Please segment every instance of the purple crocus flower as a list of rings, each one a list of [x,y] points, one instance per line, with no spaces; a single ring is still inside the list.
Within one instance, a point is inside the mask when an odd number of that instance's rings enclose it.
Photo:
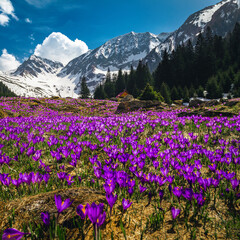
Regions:
[[[79,175],[78,178],[79,183],[81,183],[82,179]]]
[[[217,165],[215,164],[210,164],[212,165],[208,165],[209,169],[214,172],[215,172],[215,171],[217,167]]]
[[[132,196],[133,192],[134,192],[134,188],[133,187],[129,187],[128,190],[129,195]]]
[[[99,179],[101,178],[102,172],[100,168],[96,167],[94,167],[94,172],[95,176]]]
[[[100,214],[97,220],[97,221],[96,225],[97,223],[97,227],[100,227],[104,222],[106,218],[106,212],[104,212]]]
[[[69,153],[68,149],[63,149],[62,152],[66,159],[67,158],[68,158],[69,154],[70,156],[70,151]]]
[[[158,161],[154,161],[152,162],[155,169],[157,169],[158,168],[160,163]]]
[[[227,171],[228,172],[224,172],[224,170],[222,173],[224,177],[228,180],[231,180],[235,175],[235,173],[233,172],[231,173]]]
[[[44,174],[43,177],[43,179],[45,182],[47,184],[50,178],[50,174]]]
[[[87,215],[87,211],[88,205],[80,205],[82,204],[78,205],[76,210],[77,214],[82,218],[80,219],[85,219],[86,215]]]
[[[190,201],[192,200],[193,194],[193,190],[190,188],[188,188],[184,190],[182,194],[184,198],[185,198]]]
[[[23,236],[27,234],[32,234],[30,233],[25,233],[21,232],[16,229],[12,228],[8,228],[10,229],[6,229],[3,233],[2,238],[2,240],[20,240]]]
[[[15,187],[16,185],[16,188],[18,188],[22,182],[21,179],[12,179],[12,183]]]
[[[176,217],[180,214],[181,210],[179,209],[177,209],[173,207],[172,206],[171,211],[173,220],[177,218]]]
[[[105,204],[101,203],[97,205],[97,204],[93,202],[91,205],[91,207],[88,203],[87,206],[87,214],[90,220],[93,224],[96,224],[100,216],[103,212],[104,205]]]
[[[41,213],[41,217],[43,221],[43,222],[45,225],[49,225],[50,223],[50,216],[49,212],[43,212]]]
[[[111,180],[110,179],[108,184],[107,181],[103,186],[106,192],[106,194],[110,194],[114,191],[115,187],[115,182],[114,182]]]
[[[174,195],[178,197],[179,200],[182,194],[182,187],[174,187],[172,191]]]
[[[60,169],[64,171],[65,170],[65,166],[64,165],[60,165],[62,166],[59,166],[59,170]]]
[[[217,188],[219,184],[219,180],[215,179],[212,179],[212,186],[213,184],[214,188]]]
[[[70,207],[73,201],[69,200],[71,199],[67,199],[64,201],[63,202],[60,195],[56,196],[55,194],[54,199],[55,197],[55,202],[58,212],[59,213],[60,213],[69,207]]]
[[[32,157],[34,161],[38,161],[40,159],[41,155],[41,150],[37,150],[33,156]]]
[[[27,149],[26,155],[29,157],[29,156],[34,154],[35,152],[35,148],[33,147],[31,147]]]
[[[66,182],[67,180],[68,185],[70,185],[74,182],[73,178],[75,177],[73,175],[72,177],[69,173],[69,175],[65,176]]]
[[[206,196],[205,198],[202,193],[194,193],[193,195],[194,197],[197,201],[197,203],[200,207],[203,206],[206,200]]]
[[[55,155],[55,157],[57,161],[61,161],[62,159],[62,157],[60,153],[58,152],[56,152]]]
[[[57,175],[60,180],[64,180],[67,175],[67,173],[65,172],[59,172],[61,173],[57,173]]]
[[[106,199],[110,207],[110,211],[111,213],[112,209],[118,198],[118,197],[117,193],[115,196],[111,193],[112,194],[107,194],[106,197]]]
[[[162,201],[164,194],[164,190],[159,190],[160,203],[161,201],[162,203]]]
[[[132,204],[132,202],[131,202],[127,199],[123,198],[122,203],[124,211],[128,209]]]
[[[142,185],[139,185],[139,189],[140,193],[142,193],[147,190],[147,187],[143,187]]]
[[[230,180],[232,185],[233,190],[235,190],[239,185],[239,179],[238,181],[235,177],[235,179],[232,179]]]

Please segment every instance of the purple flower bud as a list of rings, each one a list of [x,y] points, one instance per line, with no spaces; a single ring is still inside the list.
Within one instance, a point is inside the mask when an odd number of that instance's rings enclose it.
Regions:
[[[123,197],[122,203],[124,211],[128,209],[132,204],[133,203],[128,200],[129,199],[124,199]]]
[[[162,201],[164,194],[164,190],[159,190],[159,193],[160,201]]]
[[[106,199],[110,207],[110,209],[112,209],[118,198],[117,193],[115,196],[111,193],[112,194],[107,194],[106,197]]]
[[[239,179],[238,181],[235,177],[235,179],[232,179],[230,180],[232,185],[233,190],[235,190],[239,185]]]
[[[139,185],[139,189],[140,193],[142,193],[147,190],[147,187],[143,187],[142,185]]]
[[[16,229],[12,228],[8,228],[10,229],[6,229],[3,233],[2,238],[2,240],[20,240],[23,236],[27,234],[32,234],[30,233],[25,233],[21,232]]]
[[[80,205],[82,204],[78,205],[76,210],[77,214],[82,218],[80,219],[85,219],[86,215],[87,215],[87,211],[88,205]]]
[[[174,187],[174,189],[172,191],[174,195],[178,197],[179,200],[182,194],[182,187]]]
[[[104,223],[104,222],[106,218],[106,212],[102,212],[104,213],[100,214],[97,220],[97,224],[96,222],[98,228],[99,227]]]
[[[180,214],[181,210],[179,209],[177,209],[173,207],[172,206],[171,211],[173,220],[177,218],[176,217]]]
[[[42,212],[41,215],[41,217],[45,225],[49,225],[50,223],[50,216],[49,212]]]

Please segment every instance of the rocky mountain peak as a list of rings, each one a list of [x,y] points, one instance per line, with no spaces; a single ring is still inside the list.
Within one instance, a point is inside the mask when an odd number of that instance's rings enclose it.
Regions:
[[[63,64],[59,62],[52,61],[48,59],[42,58],[38,56],[34,55],[31,55],[28,59],[21,64],[13,74],[14,75],[26,76],[29,75],[36,77],[40,73],[46,72],[47,73],[57,73],[57,71],[63,67]]]

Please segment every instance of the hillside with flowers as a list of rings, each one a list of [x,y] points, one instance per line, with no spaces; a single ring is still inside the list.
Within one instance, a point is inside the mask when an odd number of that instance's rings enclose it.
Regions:
[[[2,98],[0,103],[0,236],[4,239],[210,239],[239,239],[240,219],[240,193],[239,189],[240,171],[240,114],[240,99],[228,100],[217,105],[193,107],[163,105],[159,108],[143,109],[122,113],[117,111],[119,103],[106,100],[47,98]],[[214,115],[203,115],[202,112],[216,113]]]

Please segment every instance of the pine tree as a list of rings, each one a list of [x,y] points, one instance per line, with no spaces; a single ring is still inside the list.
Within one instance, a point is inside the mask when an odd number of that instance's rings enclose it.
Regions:
[[[235,77],[234,84],[233,93],[234,97],[240,97],[240,72],[238,72]]]
[[[171,104],[172,100],[171,102],[171,96],[169,88],[165,83],[164,81],[161,85],[160,89],[160,93],[164,99],[165,102],[169,104]]]
[[[200,85],[197,90],[197,96],[200,97],[204,97],[204,93],[203,95],[204,90],[202,86]]]
[[[174,100],[179,100],[181,98],[178,91],[176,87],[174,86],[171,91],[171,98],[174,102]]]
[[[144,100],[154,100],[163,101],[163,97],[155,91],[154,90],[152,86],[148,83],[147,83],[144,89],[139,97],[139,99]]]
[[[104,90],[106,94],[107,98],[110,98],[115,96],[115,85],[112,80],[111,77],[110,69],[108,67],[108,71],[106,75],[106,80],[104,84]]]
[[[189,102],[190,98],[189,100],[190,97],[189,96],[189,91],[187,87],[185,85],[183,92],[184,92],[183,101],[184,102]]]
[[[17,97],[17,95],[10,90],[4,83],[0,82],[0,97]]]
[[[81,89],[80,94],[82,99],[85,99],[89,98],[90,92],[89,88],[88,87],[86,82],[86,78],[84,76],[81,81]]]
[[[239,45],[240,39],[240,24],[238,23],[236,23],[236,24],[233,31],[230,35],[229,44],[230,55],[232,60],[231,62],[237,62],[240,66],[240,43]]]
[[[154,74],[154,83],[155,89],[159,91],[163,82],[169,82],[169,79],[171,79],[171,75],[172,71],[171,70],[171,66],[169,58],[169,55],[166,49],[163,54],[163,57],[161,62],[156,70]]]
[[[106,99],[106,97],[107,97],[103,87],[101,84],[95,89],[94,95],[94,99]]]
[[[135,69],[134,71],[133,66],[131,66],[131,68],[130,73],[128,77],[127,88],[128,93],[133,94],[134,87],[135,89],[136,87],[136,78]]]
[[[125,88],[125,86],[124,77],[121,68],[118,72],[117,80],[116,81],[116,86],[115,84],[116,88],[116,94],[118,94],[122,92]]]
[[[182,99],[184,96],[184,92],[181,86],[179,85],[177,89],[179,94],[180,99]]]
[[[191,85],[191,86],[189,90],[189,97],[194,97],[196,93],[196,91],[192,84]]]
[[[217,78],[215,77],[211,77],[208,81],[206,87],[207,93],[208,91],[207,98],[213,99],[217,98],[221,98],[222,96],[222,90],[220,86],[219,86],[217,82]]]

